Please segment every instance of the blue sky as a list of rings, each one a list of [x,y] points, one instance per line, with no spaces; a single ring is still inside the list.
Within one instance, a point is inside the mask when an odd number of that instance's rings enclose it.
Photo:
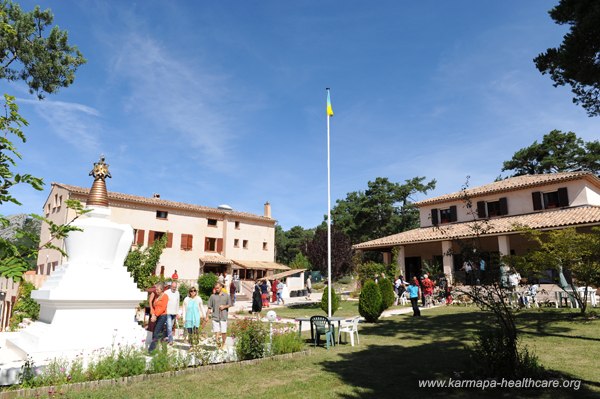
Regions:
[[[20,2],[28,11],[37,3],[54,11],[56,24],[69,32],[70,42],[77,45],[89,62],[78,70],[76,83],[41,102],[29,95],[24,85],[2,83],[2,91],[16,95],[23,115],[31,122],[25,131],[29,141],[18,146],[23,156],[18,169],[44,178],[48,188],[42,193],[20,186],[12,191],[23,203],[22,208],[3,203],[1,213],[40,212],[52,182],[91,186],[90,169],[101,153],[106,155],[113,177],[108,182],[109,190],[146,196],[158,193],[165,199],[210,206],[228,204],[236,210],[262,214],[264,201],[272,203],[273,215],[286,230],[295,225],[315,227],[327,212],[325,87],[330,87],[334,114],[331,123],[332,200],[344,198],[348,192],[365,189],[368,181],[380,176],[400,182],[418,175],[439,181],[433,196],[459,190],[469,174],[472,186],[488,183],[500,174],[503,161],[553,129],[576,132],[584,140],[598,140],[598,118],[588,118],[583,110],[572,104],[569,89],[553,87],[550,79],[537,71],[531,59],[541,52],[560,43],[567,27],[555,25],[547,13],[557,1],[352,1],[122,1],[61,1]]]

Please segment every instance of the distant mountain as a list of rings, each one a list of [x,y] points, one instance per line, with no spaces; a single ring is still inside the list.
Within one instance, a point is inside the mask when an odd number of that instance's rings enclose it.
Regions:
[[[18,229],[26,228],[30,231],[34,231],[39,234],[41,227],[41,223],[39,220],[31,218],[26,214],[19,214],[6,217],[9,221],[9,225],[5,228],[0,229],[0,238],[3,239],[10,240],[14,239],[16,233]]]

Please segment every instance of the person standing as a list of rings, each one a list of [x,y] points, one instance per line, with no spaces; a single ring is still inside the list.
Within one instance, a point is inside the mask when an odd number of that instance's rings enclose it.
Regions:
[[[269,290],[268,286],[267,281],[266,279],[263,279],[260,285],[261,293],[262,305],[263,309],[265,307],[269,307],[269,297],[268,299],[269,294]]]
[[[309,273],[307,278],[306,280],[306,284],[305,284],[307,292],[307,296],[306,299],[309,300],[310,300],[311,293],[312,291],[312,287],[311,274]]]
[[[278,302],[278,295],[277,290],[278,292],[278,287],[279,281],[276,279],[275,279],[272,284],[271,289],[272,295],[271,302],[273,303]]]
[[[282,281],[279,281],[277,286],[276,297],[277,301],[277,305],[279,305],[280,302],[285,305],[285,303],[282,296],[285,285]]]
[[[228,310],[231,306],[230,296],[222,291],[222,285],[218,282],[214,288],[215,293],[210,296],[207,306],[208,310],[206,318],[208,320],[209,316],[211,316],[212,322],[212,330],[215,335],[217,344],[220,349],[224,349],[227,336],[227,330]]]
[[[155,323],[154,333],[153,331],[152,341],[149,347],[149,353],[151,353],[156,347],[159,340],[163,338],[163,329],[165,328],[167,321],[167,309],[169,298],[168,296],[164,294],[164,283],[159,283],[155,285],[155,294],[156,298],[154,302],[154,306],[150,309],[152,313],[150,321]]]
[[[259,283],[259,281],[256,281],[254,287],[252,298],[252,313],[257,315],[257,318],[260,319],[260,314],[262,310],[262,298],[261,289]]]
[[[423,291],[425,299],[425,302],[428,307],[433,305],[433,301],[434,283],[430,278],[429,280],[428,274],[424,274],[423,279],[421,284]]]
[[[173,329],[176,321],[178,317],[180,300],[180,294],[177,288],[178,288],[177,282],[173,281],[170,286],[170,289],[164,293],[168,296],[167,317],[166,327],[167,329],[167,339],[169,344],[173,344]]]
[[[189,343],[196,343],[198,338],[201,322],[206,316],[202,299],[197,294],[197,290],[195,287],[191,287],[189,291],[189,296],[184,299],[183,304],[183,315],[184,325],[188,334]]]
[[[178,279],[178,274],[177,270],[175,270],[171,277],[171,278],[173,281],[177,281]]]
[[[420,317],[421,315],[420,310],[418,306],[418,303],[420,295],[420,288],[418,284],[418,280],[417,277],[413,277],[413,279],[407,289],[411,303],[413,311],[413,317]]]

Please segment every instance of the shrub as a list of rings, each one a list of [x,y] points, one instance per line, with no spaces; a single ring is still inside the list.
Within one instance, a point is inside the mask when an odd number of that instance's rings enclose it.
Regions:
[[[340,299],[339,295],[336,294],[335,290],[333,290],[331,296],[332,300],[331,309],[331,314],[333,315],[339,308],[340,303]],[[321,302],[321,309],[326,313],[328,313],[328,292],[329,286],[326,286],[323,292],[323,294]]]
[[[378,284],[380,289],[382,300],[382,311],[392,306],[395,300],[394,289],[393,284],[390,279],[386,278],[378,280]]]
[[[31,298],[31,291],[35,289],[34,285],[26,281],[22,280],[18,292],[18,299],[13,309],[13,314],[10,320],[10,330],[13,331],[18,328],[18,324],[22,322],[24,318],[28,318],[33,321],[37,320],[39,316],[40,306],[35,300]]]
[[[304,347],[304,342],[302,338],[297,335],[299,334],[295,331],[287,331],[289,332],[278,333],[274,333],[272,343],[272,354],[274,355],[297,352],[301,351]]]
[[[188,364],[186,356],[180,354],[178,350],[170,351],[168,345],[163,342],[159,346],[152,354],[152,356],[148,370],[149,373],[159,373],[177,370],[185,368]]]
[[[538,359],[534,354],[530,353],[527,347],[520,347],[516,340],[511,340],[499,329],[492,330],[484,330],[477,333],[475,344],[471,347],[472,355],[471,353],[472,360],[476,365],[474,369],[477,369],[478,378],[532,378],[541,376],[543,373],[543,369]]]
[[[374,262],[370,261],[372,262],[368,262],[360,264],[357,269],[359,281],[363,284],[367,281],[373,279],[375,275],[381,275],[381,273],[387,272],[387,267],[386,265]]]
[[[236,351],[239,360],[246,360],[260,358],[264,357],[265,353],[265,345],[268,333],[262,322],[252,319],[245,319],[237,322],[232,328],[232,332],[236,339]]]
[[[382,310],[382,296],[378,284],[371,280],[365,281],[365,283],[360,294],[359,301],[359,314],[364,317],[367,322],[376,322],[381,314]]]
[[[184,282],[179,282],[178,285],[178,291],[180,295],[180,305],[182,304],[184,299],[188,296],[190,287],[191,286]]]
[[[214,286],[218,280],[218,276],[213,273],[207,273],[200,276],[198,280],[198,293],[204,301],[207,301],[212,293]]]

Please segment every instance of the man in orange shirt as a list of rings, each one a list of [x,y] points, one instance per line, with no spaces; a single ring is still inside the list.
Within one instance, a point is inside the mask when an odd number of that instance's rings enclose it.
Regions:
[[[164,283],[157,283],[155,286],[155,294],[157,297],[151,310],[151,321],[156,322],[151,343],[149,347],[149,352],[152,352],[156,347],[158,341],[163,338],[163,332],[166,326],[167,318],[167,314],[166,312],[169,298],[164,293]]]

